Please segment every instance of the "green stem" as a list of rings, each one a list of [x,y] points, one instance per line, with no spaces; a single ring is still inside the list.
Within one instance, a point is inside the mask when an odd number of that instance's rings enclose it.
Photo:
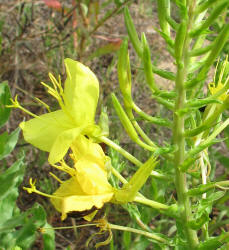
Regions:
[[[117,144],[112,141],[106,137],[104,136],[102,136],[98,138],[100,139],[100,140],[109,146],[114,149],[121,154],[127,159],[134,164],[139,167],[141,167],[143,163],[136,158],[121,147]],[[170,179],[166,176],[153,170],[151,173],[151,176],[161,179],[169,180]]]
[[[121,154],[127,159],[134,164],[139,167],[142,165],[142,162],[141,162],[136,158],[121,147],[117,144],[112,141],[106,137],[105,136],[101,136],[99,139],[106,144],[114,149]]]
[[[156,234],[148,232],[141,230],[128,227],[120,226],[121,225],[116,225],[108,223],[108,227],[111,229],[119,230],[124,231],[132,232],[137,234],[142,235],[155,240],[162,243],[169,244],[168,240],[159,236]]]
[[[152,147],[155,147],[156,146],[155,143],[154,144],[151,140],[145,133],[141,128],[138,123],[134,120],[132,121],[133,125],[139,134],[146,143]]]
[[[181,55],[180,63],[178,63],[177,68],[176,80],[175,82],[176,86],[175,88],[177,96],[175,102],[174,114],[173,133],[173,137],[174,143],[178,149],[175,153],[174,157],[175,173],[175,182],[178,198],[178,211],[180,215],[187,240],[188,245],[190,250],[195,249],[198,245],[198,239],[196,231],[193,230],[188,227],[188,222],[191,218],[191,207],[189,198],[186,194],[187,190],[188,190],[186,177],[186,173],[182,173],[179,169],[178,166],[184,162],[185,156],[185,148],[184,125],[184,116],[177,115],[177,111],[185,107],[186,99],[186,92],[184,84],[185,84],[189,62],[189,57],[188,52],[190,43],[190,39],[188,36],[188,31],[190,28],[192,22],[192,18],[190,15],[188,22],[185,36],[184,45],[180,49],[182,50]]]
[[[162,203],[157,202],[143,197],[136,196],[134,199],[134,201],[142,204],[147,205],[155,209],[162,210],[166,210],[170,208],[169,206]]]

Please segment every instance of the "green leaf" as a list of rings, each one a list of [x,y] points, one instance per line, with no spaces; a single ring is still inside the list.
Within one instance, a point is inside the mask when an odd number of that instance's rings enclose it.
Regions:
[[[133,250],[143,250],[147,249],[148,245],[149,247],[150,242],[147,238],[143,237],[139,237],[139,239],[133,243],[130,249]]]
[[[209,141],[209,140],[204,141],[200,144],[194,148],[190,150],[186,157],[186,158],[182,164],[179,167],[182,172],[187,170],[199,157],[199,155],[198,154],[205,149],[213,145],[214,144],[218,143],[223,141],[225,139],[215,139],[215,138]]]
[[[192,37],[196,37],[202,33],[206,29],[215,21],[222,11],[223,13],[224,9],[226,9],[229,3],[228,4],[228,0],[223,0],[225,1],[220,1],[220,3],[214,8],[212,12],[206,20],[200,25],[196,28],[190,32],[190,36]]]
[[[124,247],[125,250],[129,250],[131,245],[131,232],[125,231],[124,231],[123,235],[122,240]]]
[[[210,98],[206,98],[204,99],[195,99],[191,101],[188,101],[186,104],[187,107],[191,107],[198,108],[205,106],[205,105],[215,103],[222,104],[223,102],[217,99]]]
[[[45,229],[43,233],[42,232],[43,239],[44,249],[50,250],[54,250],[55,248],[55,232],[51,225],[46,222],[46,224],[44,226]]]
[[[10,100],[11,96],[10,90],[7,82],[3,82],[1,83],[0,84],[0,128],[6,123],[9,118],[11,109],[4,106],[11,104]]]
[[[21,183],[23,179],[24,174],[23,157],[21,157],[18,161],[13,164],[6,172],[0,175],[0,215],[1,213],[0,220],[0,224],[4,223],[7,220],[13,215],[15,203],[18,195],[18,187]]]
[[[167,18],[165,18],[170,16],[170,1],[168,0],[157,0],[157,4],[158,8],[157,7],[158,12],[158,16],[159,22],[161,29],[165,34],[169,35],[170,33],[170,28],[168,24]]]
[[[206,79],[206,75],[209,69],[214,62],[217,57],[221,51],[223,47],[228,40],[229,32],[229,23],[226,23],[221,30],[219,34],[216,38],[213,43],[213,46],[207,58],[204,62],[204,66],[195,78],[189,82],[188,81],[185,85],[186,88],[191,88],[195,86],[200,82]]]
[[[4,133],[0,135],[0,160],[2,159],[11,153],[15,146],[18,140],[18,137],[20,132],[20,128],[16,128],[18,129],[14,130],[9,136],[7,132],[4,132]]]
[[[26,220],[26,218],[28,214],[26,213],[27,212],[23,213],[19,215],[14,216],[12,215],[10,219],[6,220],[1,226],[0,224],[0,233],[7,232],[9,232],[13,230],[14,228],[24,224]],[[15,201],[14,204],[15,206]]]
[[[215,187],[215,183],[208,183],[206,184],[201,184],[197,187],[189,190],[187,193],[187,195],[192,196],[194,196],[199,195],[205,193],[211,189]]]
[[[211,50],[211,49],[213,46],[212,42],[211,44],[202,48],[203,47],[195,49],[189,52],[189,56],[193,57],[195,56],[199,56],[204,54]]]
[[[159,90],[156,85],[155,82],[153,73],[152,69],[151,54],[149,46],[144,33],[143,33],[141,38],[143,51],[142,58],[142,59],[144,70],[146,81],[150,88],[153,93],[156,92],[160,91]]]
[[[137,205],[130,203],[126,203],[128,204],[122,204],[122,207],[126,210],[127,210],[129,214],[132,219],[137,220],[141,218],[141,214],[138,209]]]
[[[178,30],[176,34],[174,50],[175,57],[178,65],[179,67],[179,65],[183,51],[184,42],[186,37],[187,31],[186,33],[187,28],[187,24],[185,20],[182,20],[182,21],[179,26]]]
[[[220,241],[220,237],[213,237],[211,238],[210,238],[207,240],[201,243],[200,244],[198,248],[198,250],[214,250],[219,249],[217,248],[223,245],[222,241],[221,243]]]
[[[199,230],[204,224],[210,220],[209,217],[207,213],[203,213],[201,216],[196,219],[189,221],[188,224],[189,227],[194,230]]]
[[[200,5],[196,7],[195,12],[195,14],[198,14],[202,12],[211,7],[211,5],[216,4],[217,1],[220,1],[218,0],[205,0],[207,1],[202,1],[202,5],[201,3]]]
[[[14,234],[15,239],[16,237],[16,244],[24,249],[31,249],[31,246],[36,238],[36,234],[38,229],[42,227],[46,224],[46,214],[44,209],[39,204],[35,204],[28,212],[27,220],[20,230],[17,230]]]

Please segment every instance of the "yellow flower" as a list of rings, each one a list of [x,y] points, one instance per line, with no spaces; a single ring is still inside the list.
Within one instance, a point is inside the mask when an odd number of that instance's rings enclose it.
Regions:
[[[112,198],[114,193],[113,188],[109,183],[105,164],[106,160],[106,157],[100,145],[92,142],[88,139],[83,136],[79,136],[79,139],[75,141],[74,145],[72,146],[73,152],[74,162],[75,160],[74,168],[74,172],[69,180],[63,182],[53,195],[58,197],[62,197],[61,199],[57,198],[51,198],[51,202],[52,202],[56,209],[62,213],[62,219],[66,218],[67,213],[74,211],[81,211],[90,210],[94,206],[98,209],[102,207],[104,203],[110,201]]]
[[[20,123],[20,127],[22,128],[25,140],[40,149],[49,152],[49,162],[53,164],[61,160],[67,152],[72,143],[81,135],[87,135],[97,128],[96,127],[94,120],[95,113],[99,95],[99,84],[97,79],[93,72],[89,68],[78,62],[71,59],[65,59],[65,64],[67,76],[65,83],[64,89],[62,89],[61,82],[56,80],[52,74],[50,74],[50,78],[53,84],[53,88],[44,83],[41,83],[48,89],[48,93],[57,99],[61,109],[59,110],[38,116],[28,121]],[[14,104],[17,103],[15,99]]]
[[[61,218],[64,220],[70,212],[78,211],[79,212],[92,209],[94,207],[98,209],[102,207],[105,202],[109,202],[112,198],[114,194],[114,188],[108,183],[108,176],[105,164],[106,162],[106,157],[100,145],[93,142],[81,134],[72,147],[73,150],[74,168],[67,166],[62,160],[60,165],[52,165],[55,167],[68,173],[71,177],[71,178],[63,182],[58,179],[61,183],[59,188],[55,191],[53,195],[47,195],[36,190],[34,183],[31,182],[31,188],[24,188],[29,192],[33,192],[50,197],[52,203],[56,209],[58,211],[62,213]]]
[[[210,83],[208,86],[211,94],[213,95],[219,93],[218,99],[222,101],[225,101],[227,98],[229,93],[229,89],[227,85],[229,84],[229,79],[228,72],[229,68],[228,57],[225,58],[224,62],[219,65],[219,60],[216,67],[216,69],[214,78],[214,82]],[[217,77],[215,76],[220,75]],[[222,89],[225,88],[225,90]],[[223,93],[220,93],[221,91]],[[217,80],[215,79],[218,78]]]
[[[216,87],[216,84],[214,82],[212,83],[210,83],[209,86],[210,93],[213,95],[217,93],[219,91],[224,87],[224,84],[220,82],[219,81]],[[217,98],[222,101],[226,100],[227,96],[228,98],[228,93],[226,92],[223,93]]]

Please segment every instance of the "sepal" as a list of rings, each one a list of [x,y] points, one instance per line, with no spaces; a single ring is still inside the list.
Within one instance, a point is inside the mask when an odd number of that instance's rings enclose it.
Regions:
[[[145,183],[152,171],[156,166],[158,162],[154,156],[151,156],[137,171],[132,177],[129,182],[122,187],[122,189],[116,190],[114,196],[115,200],[120,203],[125,203],[133,201],[138,192]]]

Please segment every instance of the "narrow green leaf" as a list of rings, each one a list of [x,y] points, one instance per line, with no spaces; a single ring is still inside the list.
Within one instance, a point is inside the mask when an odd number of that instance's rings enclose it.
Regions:
[[[141,57],[142,55],[142,48],[141,43],[140,41],[136,30],[132,19],[130,15],[129,11],[127,7],[125,7],[124,10],[124,15],[125,23],[129,37],[138,56]]]
[[[200,5],[197,6],[195,10],[195,14],[199,14],[204,11],[210,7],[211,7],[211,5],[215,4],[220,1],[223,1],[221,0],[208,0],[206,1],[207,0],[203,1]]]
[[[45,228],[43,233],[42,234],[43,239],[44,249],[50,250],[54,250],[56,249],[55,246],[55,232],[51,225],[46,222],[45,226],[44,224],[44,228]]]
[[[175,99],[177,95],[175,91],[164,91],[160,90],[157,94],[154,95],[156,95],[163,98],[171,99]]]
[[[177,63],[179,64],[181,57],[183,53],[183,48],[186,35],[186,31],[187,27],[186,21],[183,20],[180,24],[177,32],[176,35],[174,48],[175,56]]]
[[[174,108],[174,102],[172,102],[168,100],[166,100],[166,99],[156,95],[152,95],[153,98],[157,100],[157,102],[163,105],[170,110],[173,110]]]
[[[197,218],[199,219],[195,219],[188,222],[188,226],[192,229],[195,230],[199,230],[204,224],[210,220],[208,215],[207,213],[203,213],[200,217]]]
[[[122,236],[122,240],[123,244],[125,250],[129,250],[131,245],[131,233],[127,231],[125,231]]]
[[[198,154],[205,149],[213,145],[214,144],[218,143],[224,140],[220,139],[215,139],[215,138],[209,141],[204,141],[200,144],[191,150],[189,152],[186,157],[186,159],[179,167],[182,172],[184,172],[199,158]]]
[[[167,71],[165,70],[159,69],[155,66],[152,64],[152,69],[153,73],[154,73],[166,79],[170,80],[175,81],[175,77],[176,78],[174,73],[172,72]]]
[[[172,38],[170,36],[156,28],[155,26],[154,29],[157,33],[161,35],[161,36],[165,41],[170,48],[174,48],[174,42]]]
[[[157,7],[158,13],[159,23],[162,31],[169,36],[170,34],[170,28],[167,21],[166,16],[169,17],[170,15],[170,1],[168,0],[157,0],[157,4],[158,8]]]
[[[133,108],[136,112],[141,118],[138,118],[140,119],[142,118],[143,119],[152,123],[157,124],[161,126],[171,127],[172,125],[171,121],[167,120],[169,119],[165,119],[158,117],[154,117],[150,115],[149,115],[143,111],[134,103],[133,106]]]
[[[201,184],[196,188],[190,189],[187,193],[187,195],[192,196],[200,195],[207,192],[208,191],[214,188],[215,187],[215,183],[208,183],[206,184]]]
[[[112,101],[117,114],[125,130],[131,139],[138,144],[144,148],[150,151],[154,151],[156,146],[151,146],[143,142],[139,137],[132,123],[116,97],[115,94],[112,94]]]
[[[220,13],[224,11],[225,9],[229,4],[228,0],[223,0],[225,1],[221,1],[213,10],[209,17],[198,27],[191,31],[189,35],[192,37],[196,37],[198,36],[213,23],[220,14]]]
[[[198,83],[204,80],[205,80],[207,72],[218,56],[223,47],[228,40],[229,34],[229,23],[228,23],[226,24],[225,24],[220,33],[214,41],[213,44],[213,46],[210,53],[207,58],[203,63],[203,67],[197,77],[195,78],[191,81],[186,83],[185,86],[187,88],[191,88],[195,87]]]
[[[117,98],[113,93],[112,95],[112,101],[117,114],[121,122],[127,133],[133,141],[138,141],[138,135],[135,129],[132,124],[127,115],[123,109]]]
[[[219,249],[217,248],[221,246],[224,244],[220,241],[220,239],[221,241],[220,236],[216,237],[212,237],[205,241],[200,243],[200,244],[197,249],[200,250],[214,250]]]
[[[177,30],[179,26],[179,25],[174,19],[167,15],[166,14],[166,19],[170,26],[176,31],[177,31]]]
[[[190,107],[199,109],[199,108],[207,105],[210,104],[214,103],[223,104],[223,102],[218,99],[208,98],[204,98],[206,99],[196,99],[189,101],[186,103],[186,107]]]
[[[211,43],[211,44],[202,48],[195,49],[189,52],[189,56],[193,57],[202,55],[208,52],[212,49],[213,45],[213,43]]]
[[[5,105],[9,105],[11,104],[10,97],[11,99],[11,95],[9,87],[7,82],[3,82],[1,83],[0,84],[0,128],[8,121],[10,114],[11,109],[6,107]]]
[[[132,105],[131,86],[131,71],[129,58],[128,47],[128,40],[129,39],[125,38],[122,43],[120,48],[118,56],[118,60],[117,67],[119,84],[121,92],[123,96],[125,109],[131,109]]]
[[[23,179],[24,172],[23,161],[23,157],[22,157],[17,161],[8,169],[3,173],[0,176],[0,199],[2,200],[6,198],[13,190],[14,189],[18,187]],[[1,206],[2,202],[0,205]]]
[[[157,87],[155,82],[153,73],[152,69],[151,54],[149,46],[144,33],[142,35],[142,41],[143,55],[142,59],[144,70],[146,81],[150,88],[152,92],[156,92],[156,93],[160,90]]]

